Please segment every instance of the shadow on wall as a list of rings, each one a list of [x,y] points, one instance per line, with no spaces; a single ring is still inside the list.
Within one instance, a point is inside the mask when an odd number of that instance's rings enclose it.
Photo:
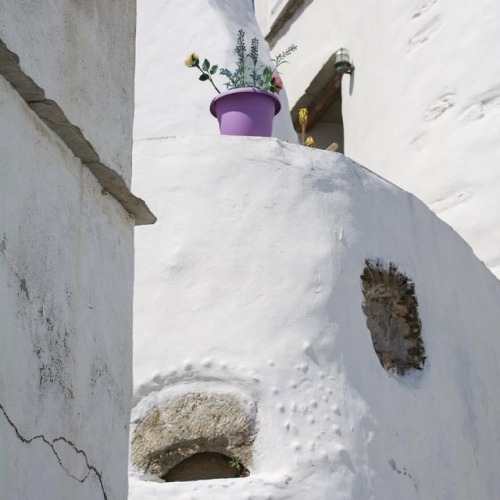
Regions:
[[[160,477],[167,482],[184,481],[190,481],[229,478],[245,477],[250,475],[249,471],[240,461],[236,456],[232,458],[221,453],[211,452],[201,452],[193,455],[173,467],[164,475]]]

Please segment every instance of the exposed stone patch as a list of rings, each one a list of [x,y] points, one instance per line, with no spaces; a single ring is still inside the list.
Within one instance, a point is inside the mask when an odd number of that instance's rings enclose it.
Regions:
[[[252,445],[255,435],[255,420],[238,398],[233,395],[195,392],[182,395],[159,406],[152,407],[142,420],[138,422],[133,437],[131,455],[132,463],[142,471],[164,478],[173,467],[191,456],[205,452],[221,454],[227,457],[237,457],[243,466],[248,466],[252,461]]]
[[[385,369],[394,371],[401,375],[411,369],[422,369],[426,359],[424,346],[421,336],[421,323],[418,315],[416,298],[412,281],[397,269],[392,262],[387,269],[379,261],[367,260],[365,269],[361,277],[365,301],[361,307],[367,318],[367,326],[370,331],[375,351],[382,365]]]

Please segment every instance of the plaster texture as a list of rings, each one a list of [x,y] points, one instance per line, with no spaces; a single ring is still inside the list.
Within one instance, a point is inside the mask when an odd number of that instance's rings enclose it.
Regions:
[[[498,333],[500,284],[457,233],[439,219],[420,201],[342,155],[304,148],[269,138],[192,137],[135,141],[134,161],[140,173],[135,181],[160,217],[157,225],[138,228],[134,317],[135,339],[134,414],[145,414],[167,390],[188,395],[193,384],[206,383],[212,392],[228,386],[252,399],[257,409],[257,431],[249,477],[186,483],[162,483],[131,468],[129,499],[175,498],[180,499],[295,499],[404,500],[439,498],[467,499],[474,498],[494,499],[499,490],[500,447],[498,441],[500,339]],[[366,258],[393,264],[414,283],[427,360],[423,369],[400,376],[384,369],[377,358],[363,312],[362,275]]]
[[[44,124],[12,87],[0,76],[0,302],[1,306],[0,325],[1,344],[0,355],[0,479],[2,498],[49,500],[75,498],[121,500],[127,496],[127,474],[128,429],[132,375],[133,219],[114,198],[106,193],[96,179],[58,136]]]
[[[131,144],[133,113],[135,18],[135,0],[112,0],[104,2],[97,0],[76,1],[64,0],[0,0],[0,40],[4,42],[8,49],[19,56],[22,69],[29,76],[44,90],[46,98],[57,103],[69,121],[81,130],[84,137],[93,145],[102,162],[117,173],[130,188],[131,178]]]
[[[246,33],[247,48],[249,49],[251,38],[256,37],[260,40],[259,57],[262,64],[269,64],[271,56],[255,19],[251,0],[198,0],[182,1],[159,0],[153,3],[143,0],[138,2],[137,21],[136,102],[135,110],[134,138],[139,139],[183,135],[219,134],[218,122],[209,112],[210,101],[218,94],[209,82],[199,82],[200,71],[195,68],[187,68],[183,61],[194,51],[202,59],[207,58],[211,64],[218,64],[220,68],[235,69],[237,56],[234,50],[238,30],[243,29]],[[273,135],[283,140],[298,142],[290,118],[286,93],[284,89],[279,96],[282,106],[281,112],[274,119]],[[300,49],[288,58],[291,63],[282,66],[284,84],[288,85],[288,68],[297,61]],[[217,74],[213,77],[221,93],[225,89],[226,78]]]
[[[500,277],[500,204],[497,199],[500,181],[498,137],[496,133],[500,126],[500,83],[498,58],[500,38],[497,21],[500,15],[500,4],[494,0],[479,0],[475,2],[455,2],[451,0],[387,0],[384,4],[348,1],[313,0],[304,2],[290,23],[279,33],[272,46],[272,52],[278,52],[292,42],[300,46],[303,56],[287,69],[287,90],[292,107],[334,51],[341,47],[349,48],[356,69],[353,75],[343,77],[342,89],[345,153],[399,186],[415,194],[464,237],[478,255],[496,275]],[[271,9],[286,3],[275,0],[256,0],[257,17],[264,34],[268,33],[272,20]]]

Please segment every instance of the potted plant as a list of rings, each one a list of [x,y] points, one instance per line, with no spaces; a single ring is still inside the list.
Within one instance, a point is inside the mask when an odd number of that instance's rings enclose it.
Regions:
[[[210,81],[219,95],[213,99],[210,105],[210,112],[218,119],[221,135],[241,135],[270,137],[272,133],[272,124],[274,116],[280,111],[281,106],[278,95],[283,85],[278,68],[297,47],[293,44],[271,61],[271,65],[260,65],[258,59],[259,42],[257,38],[253,38],[248,53],[245,44],[245,32],[240,29],[237,35],[235,51],[237,55],[236,68],[233,72],[225,68],[220,69],[219,74],[227,78],[226,91],[221,93],[211,77],[218,71],[218,65],[212,65],[206,58],[201,65],[200,60],[196,53],[190,54],[185,62],[186,66],[199,69],[202,74],[198,77],[202,81]]]

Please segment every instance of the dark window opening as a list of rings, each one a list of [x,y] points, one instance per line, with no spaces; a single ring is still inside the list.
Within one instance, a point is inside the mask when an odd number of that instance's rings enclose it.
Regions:
[[[302,127],[299,121],[299,109],[308,108],[308,117],[305,132],[306,137],[312,136],[315,148],[344,153],[344,134],[342,112],[342,103],[341,88],[342,76],[335,73],[334,64],[334,54],[332,54],[301,96],[291,111],[291,116],[295,129],[299,136],[300,143],[302,143]],[[351,78],[348,74],[344,77]]]
[[[236,458],[231,458],[221,453],[209,452],[202,452],[193,455],[177,464],[161,477],[165,482],[182,481],[190,481],[214,479],[243,477],[249,475],[248,469]]]

